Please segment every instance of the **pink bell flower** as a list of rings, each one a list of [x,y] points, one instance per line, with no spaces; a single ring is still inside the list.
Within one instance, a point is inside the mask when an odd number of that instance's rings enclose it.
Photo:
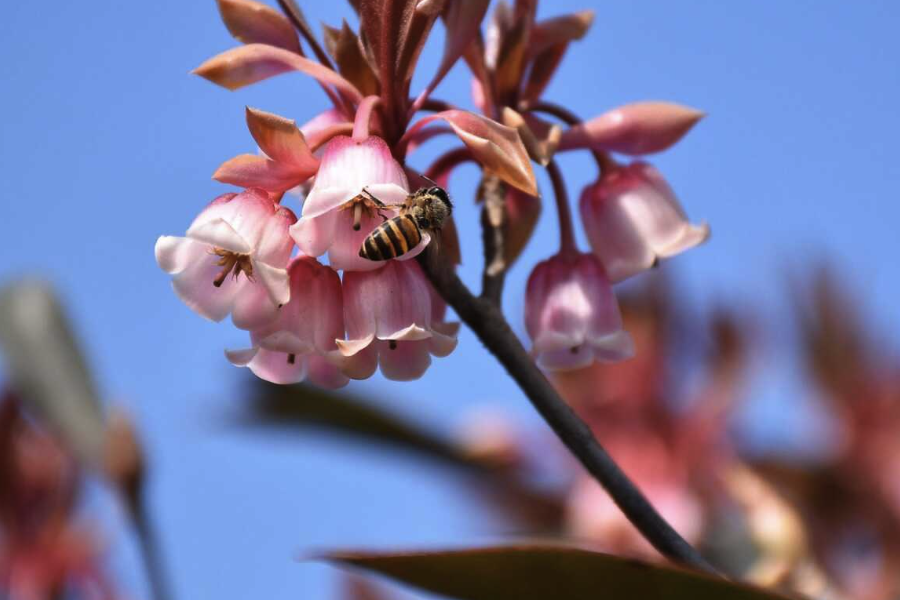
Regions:
[[[366,236],[383,221],[380,214],[389,219],[399,213],[393,209],[381,209],[368,197],[362,194],[363,189],[386,205],[403,203],[408,196],[409,186],[403,169],[393,157],[386,143],[381,138],[371,137],[358,141],[346,136],[339,136],[332,139],[327,145],[312,189],[304,202],[302,217],[291,229],[291,234],[301,251],[310,256],[319,256],[327,252],[329,264],[337,270],[372,270],[380,268],[384,263],[360,258],[359,250]],[[415,256],[431,238],[426,234],[418,246],[403,256],[402,261]]]
[[[349,379],[341,373],[338,366],[343,361],[334,340],[344,335],[342,290],[340,278],[335,271],[312,258],[302,256],[293,259],[288,269],[290,284],[290,301],[281,308],[276,319],[262,328],[250,332],[252,348],[226,351],[226,357],[237,366],[247,367],[260,378],[278,384],[296,383],[308,379],[323,387],[336,388],[345,386]]]
[[[601,264],[591,253],[567,254],[557,255],[538,264],[529,277],[525,301],[525,322],[527,331],[533,341],[533,352],[540,367],[550,370],[576,369],[587,366],[596,361],[617,361],[633,356],[633,344],[630,335],[622,329],[622,321],[617,301]]]
[[[445,305],[438,299],[416,261],[389,261],[383,268],[376,271],[345,271],[344,276],[344,316],[347,332],[347,340],[336,340],[342,356],[357,359],[360,370],[353,378],[365,375],[363,364],[367,364],[370,375],[379,364],[384,377],[399,381],[415,380],[422,376],[431,363],[431,356],[443,357],[449,355],[457,345],[458,323],[443,323]]]
[[[581,214],[588,239],[593,251],[602,263],[611,281],[618,282],[652,267],[661,259],[673,256],[704,242],[711,235],[707,223],[696,225],[690,223],[675,194],[657,170],[647,163],[636,162],[606,174],[595,183],[585,188],[580,201]]]
[[[220,321],[230,314],[236,326],[243,329],[255,329],[274,319],[280,306],[288,302],[290,294],[286,269],[293,246],[288,230],[297,218],[289,209],[275,205],[264,190],[250,189],[238,194],[230,193],[218,197],[201,212],[188,229],[185,237],[161,236],[155,246],[156,261],[162,269],[173,276],[172,285],[178,297],[197,313],[211,320]]]

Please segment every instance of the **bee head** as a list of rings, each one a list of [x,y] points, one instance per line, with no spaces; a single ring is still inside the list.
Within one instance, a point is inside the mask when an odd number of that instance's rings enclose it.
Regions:
[[[446,209],[446,215],[448,216],[451,214],[453,206],[451,201],[446,191],[442,187],[434,186],[428,189],[428,194],[438,199],[441,203],[445,205]]]

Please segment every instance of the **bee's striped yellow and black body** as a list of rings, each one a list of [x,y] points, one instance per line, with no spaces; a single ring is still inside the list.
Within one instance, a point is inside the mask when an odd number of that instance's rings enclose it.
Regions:
[[[402,256],[418,244],[422,238],[421,231],[412,215],[404,214],[392,218],[385,221],[369,234],[360,248],[359,255],[363,258],[374,261],[383,261]]]
[[[407,197],[406,202],[400,205],[401,214],[386,220],[367,236],[359,250],[359,256],[372,261],[384,261],[399,257],[407,253],[421,242],[424,230],[438,232],[452,211],[452,204],[446,192],[440,187],[434,186],[429,188],[421,188]],[[389,207],[372,197],[382,209]]]

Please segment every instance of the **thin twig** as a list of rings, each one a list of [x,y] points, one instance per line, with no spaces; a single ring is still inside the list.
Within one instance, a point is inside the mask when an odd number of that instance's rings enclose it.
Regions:
[[[480,196],[483,201],[481,219],[484,253],[484,266],[482,278],[482,290],[481,297],[488,300],[497,306],[501,306],[502,294],[507,266],[505,258],[505,243],[506,209],[505,205],[506,189],[501,179],[496,174],[491,173],[483,175],[479,189]]]
[[[590,429],[558,395],[553,387],[537,367],[506,321],[499,307],[486,299],[474,297],[447,263],[441,261],[433,248],[429,247],[418,259],[426,274],[437,291],[504,367],[559,438],[610,495],[629,520],[660,553],[677,563],[703,571],[716,573],[715,569],[665,521],[622,471],[596,439]]]
[[[162,555],[155,530],[150,521],[149,514],[146,508],[143,493],[128,502],[129,513],[136,531],[147,576],[154,600],[170,600],[174,598],[171,593],[163,566]]]
[[[558,215],[560,234],[560,254],[574,255],[578,253],[575,241],[574,231],[566,186],[560,170],[555,160],[551,160],[546,167],[546,169],[551,180],[554,191]]]

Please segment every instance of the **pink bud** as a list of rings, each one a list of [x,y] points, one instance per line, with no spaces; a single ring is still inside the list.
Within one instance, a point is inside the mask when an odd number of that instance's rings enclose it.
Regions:
[[[289,271],[291,293],[289,302],[279,310],[277,319],[261,328],[251,331],[251,349],[226,351],[226,356],[234,365],[247,367],[260,378],[275,383],[296,383],[307,378],[324,387],[341,387],[347,383],[347,377],[341,374],[337,366],[342,361],[335,344],[335,338],[344,337],[342,288],[340,279],[335,271],[312,258],[302,256],[292,260]]]
[[[188,229],[185,237],[160,236],[155,247],[156,260],[162,269],[173,276],[173,287],[176,293],[191,309],[210,320],[220,321],[230,313],[236,326],[243,329],[254,329],[274,319],[278,306],[288,303],[290,294],[286,269],[293,246],[288,229],[297,219],[289,209],[275,205],[262,190],[251,189],[238,194],[226,194],[217,198],[201,212]]]
[[[457,324],[442,323],[444,307],[436,298],[416,261],[390,261],[378,271],[349,271],[344,273],[344,315],[348,339],[336,341],[341,353],[348,358],[367,353],[371,361],[377,361],[385,377],[396,380],[412,380],[421,377],[431,362],[431,356],[446,356],[456,347]]]
[[[631,155],[643,155],[662,151],[676,144],[705,114],[693,108],[666,102],[639,102],[619,107],[572,128],[563,133],[559,148],[563,150],[589,147]]]
[[[694,225],[690,223],[674,193],[656,169],[646,163],[636,162],[607,174],[583,191],[580,202],[581,215],[591,247],[602,263],[611,280],[617,282],[654,266],[659,259],[668,258],[704,242],[711,233],[707,224]]]
[[[361,195],[363,188],[386,205],[403,203],[409,192],[409,186],[403,170],[381,138],[371,137],[359,142],[343,135],[332,139],[326,147],[315,182],[304,204],[301,218],[291,229],[291,234],[302,252],[310,256],[319,256],[327,252],[329,256],[329,263],[334,269],[355,270],[371,270],[379,268],[384,264],[359,257],[359,249],[367,235],[383,221],[379,213],[388,218],[398,214],[394,209],[378,209],[369,198]],[[424,248],[429,238],[424,237],[417,250]],[[404,258],[414,257],[417,251],[410,251]]]
[[[631,338],[622,328],[622,322],[615,296],[600,262],[591,254],[568,256],[560,254],[538,264],[530,276],[527,286],[525,305],[526,328],[533,341],[533,351],[540,367],[551,370],[575,369],[589,365],[594,361],[618,361],[629,357],[634,353]]]

